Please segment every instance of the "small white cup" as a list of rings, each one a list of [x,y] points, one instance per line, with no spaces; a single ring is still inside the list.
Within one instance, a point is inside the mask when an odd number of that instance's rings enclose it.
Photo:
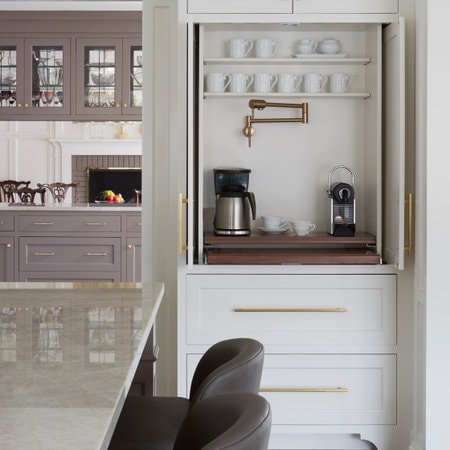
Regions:
[[[291,224],[297,236],[305,236],[307,235],[314,230],[316,226],[313,222],[309,221],[297,220],[299,221],[292,221]]]
[[[256,73],[254,77],[254,92],[264,93],[271,92],[278,80],[278,76],[274,74],[264,73]]]
[[[227,73],[212,72],[207,74],[206,79],[206,92],[224,92],[227,87],[231,81],[231,76]]]
[[[249,53],[253,47],[253,42],[247,39],[241,38],[234,38],[229,41],[228,46],[229,57],[234,58],[245,58]]]
[[[300,75],[288,73],[283,73],[278,75],[278,92],[283,93],[292,93],[296,91],[300,84],[302,80],[302,76]]]
[[[257,39],[255,42],[255,54],[257,58],[269,58],[273,57],[277,49],[277,45],[276,41],[275,41],[270,38],[260,38],[262,39]]]
[[[335,93],[343,93],[347,92],[353,80],[352,75],[345,73],[332,73],[329,78],[329,84],[330,92]]]
[[[268,230],[277,230],[281,228],[286,225],[286,220],[283,218],[275,216],[262,216],[262,223],[264,228]]]
[[[230,92],[237,93],[247,92],[247,91],[253,82],[254,78],[253,75],[242,73],[231,73],[231,82],[229,88]]]
[[[325,87],[328,80],[328,76],[323,74],[317,73],[308,73],[303,76],[303,84],[304,92],[309,93],[318,93],[323,92]]]
[[[316,40],[310,39],[302,39],[298,42],[297,47],[298,53],[303,54],[310,54],[314,53],[317,47],[318,43]]]

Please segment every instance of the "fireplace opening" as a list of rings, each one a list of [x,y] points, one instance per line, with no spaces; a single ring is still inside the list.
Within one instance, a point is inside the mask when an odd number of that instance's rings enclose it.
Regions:
[[[116,194],[121,193],[125,202],[134,203],[136,200],[135,190],[141,191],[142,169],[135,167],[110,167],[104,168],[92,167],[88,167],[87,170],[88,196],[88,202],[92,203],[96,201],[100,193],[105,190],[111,190]]]

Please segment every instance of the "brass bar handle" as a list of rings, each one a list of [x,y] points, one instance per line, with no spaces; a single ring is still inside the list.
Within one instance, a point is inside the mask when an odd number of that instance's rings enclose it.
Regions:
[[[260,392],[273,393],[345,393],[349,392],[349,389],[345,387],[341,387],[319,387],[315,388],[309,387],[287,388],[260,388]]]
[[[413,237],[413,229],[412,231],[413,223],[413,198],[412,193],[408,193],[408,198],[404,201],[407,206],[407,245],[405,245],[404,250],[407,254],[408,256],[412,256],[413,245],[412,241]]]
[[[54,222],[34,222],[31,224],[35,225],[40,226],[44,225],[42,226],[49,226],[54,225]]]
[[[186,251],[188,248],[188,246],[183,244],[183,205],[188,203],[188,199],[184,197],[183,197],[182,193],[179,194],[178,209],[178,255],[182,255],[183,251]]]
[[[234,312],[243,313],[251,312],[255,312],[284,313],[288,312],[303,313],[339,313],[348,312],[348,309],[344,307],[336,307],[312,308],[314,307],[306,308],[262,308],[254,307],[256,308],[246,307],[237,307],[233,309]]]
[[[34,256],[53,256],[56,254],[53,252],[36,252],[35,251]]]
[[[106,222],[85,222],[85,225],[88,226],[106,226]]]
[[[97,253],[93,252],[89,252],[85,254],[87,255],[85,256],[107,256],[107,255],[106,251],[105,253]]]

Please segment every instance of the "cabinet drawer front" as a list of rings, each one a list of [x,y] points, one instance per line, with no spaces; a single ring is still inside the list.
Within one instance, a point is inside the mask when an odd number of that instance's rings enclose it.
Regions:
[[[396,355],[266,355],[261,385],[261,392],[269,401],[273,409],[273,423],[278,424],[396,424]]]
[[[294,13],[330,13],[345,14],[349,13],[364,14],[372,14],[376,13],[381,14],[389,14],[398,13],[399,9],[398,0],[315,0],[294,0]]]
[[[10,215],[4,215],[0,214],[0,232],[3,231],[13,231],[14,229],[14,216]]]
[[[141,233],[142,227],[141,219],[141,215],[130,215],[126,217],[126,231],[132,233]]]
[[[292,13],[292,0],[229,0],[225,1],[221,0],[188,0],[188,13],[193,14],[197,13],[200,14],[220,13],[227,14],[265,14],[269,13],[273,14]]]
[[[20,238],[19,247],[19,266],[21,271],[52,271],[56,272],[71,271],[115,271],[120,272],[120,239],[106,238],[53,238],[31,237],[29,238]]]
[[[256,338],[269,345],[396,345],[396,275],[324,275],[312,276],[268,275],[223,275],[217,276],[189,275],[187,279],[187,344],[212,344],[218,340],[243,335]]]
[[[87,232],[91,233],[100,232],[121,232],[121,217],[118,215],[108,215],[80,214],[67,215],[61,214],[54,215],[48,214],[43,215],[23,215],[19,216],[19,230],[23,232]]]
[[[396,424],[396,355],[386,355],[280,355],[266,354],[261,384],[261,392],[270,402],[273,414],[273,425],[301,425],[384,424]],[[187,358],[187,378],[190,382],[200,355],[189,354]]]

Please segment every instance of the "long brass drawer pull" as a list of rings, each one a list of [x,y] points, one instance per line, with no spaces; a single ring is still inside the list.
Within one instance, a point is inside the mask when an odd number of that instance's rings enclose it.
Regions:
[[[105,253],[94,253],[89,252],[85,254],[87,255],[85,256],[107,256],[107,255],[106,251]]]
[[[342,387],[319,387],[315,388],[309,387],[299,387],[297,388],[260,388],[260,392],[285,393],[344,393],[349,392],[348,388]]]
[[[233,309],[234,312],[244,313],[251,312],[257,312],[280,313],[292,312],[299,313],[337,313],[348,312],[347,308],[342,307],[326,308],[328,307],[322,308],[256,308],[258,307],[252,308],[240,308],[238,307]]]
[[[88,226],[106,226],[106,223],[104,222],[86,222],[85,225]]]
[[[183,204],[188,204],[188,199],[183,197],[184,196],[180,193],[179,192],[178,203],[178,255],[182,255],[184,251],[188,250],[188,246],[185,244],[183,244]]]
[[[54,222],[34,222],[31,224],[35,225],[40,226],[49,226],[54,225]]]
[[[53,252],[36,252],[35,251],[34,256],[53,256],[56,254]]]

